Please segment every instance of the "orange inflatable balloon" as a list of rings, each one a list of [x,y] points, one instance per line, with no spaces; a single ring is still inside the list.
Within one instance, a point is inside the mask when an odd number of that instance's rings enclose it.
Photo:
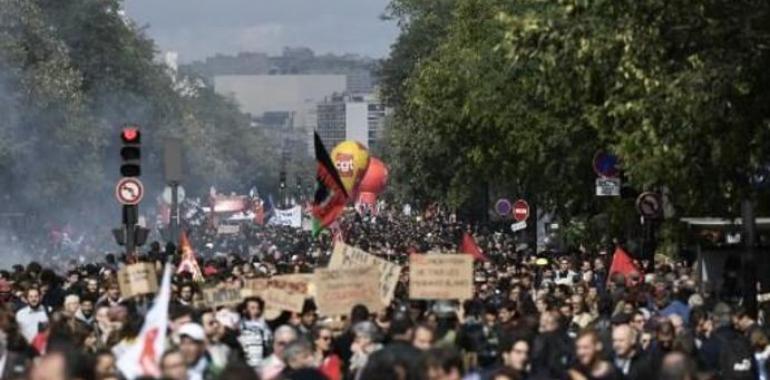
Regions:
[[[338,144],[331,152],[331,157],[336,167],[343,185],[349,196],[353,195],[359,182],[368,168],[370,157],[367,149],[361,143],[351,140],[347,140]]]
[[[363,194],[365,192],[377,194],[381,193],[385,189],[388,179],[389,173],[387,168],[382,161],[375,157],[371,157],[370,160],[368,169],[361,180],[359,186],[359,191]]]

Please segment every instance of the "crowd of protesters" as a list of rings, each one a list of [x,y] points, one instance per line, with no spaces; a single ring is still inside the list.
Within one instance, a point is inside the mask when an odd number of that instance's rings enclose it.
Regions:
[[[244,226],[238,234],[224,237],[209,225],[190,227],[189,235],[200,261],[206,284],[197,283],[186,273],[174,276],[169,318],[168,341],[160,363],[161,378],[170,380],[247,379],[412,380],[489,379],[767,379],[770,338],[762,321],[733,300],[700,292],[691,267],[675,260],[647,265],[647,272],[626,276],[607,273],[613,252],[585,250],[539,256],[519,246],[511,234],[468,226],[439,211],[409,215],[394,209],[375,217],[346,213],[337,231],[347,243],[404,266],[409,254],[433,251],[456,252],[461,232],[471,230],[490,261],[476,263],[474,299],[457,302],[409,301],[407,293],[408,276],[402,275],[393,304],[382,310],[369,310],[361,305],[352,305],[350,314],[340,319],[318,314],[311,298],[306,301],[302,313],[269,313],[261,298],[246,298],[238,307],[198,308],[202,286],[240,281],[283,273],[309,273],[327,263],[333,238],[328,233],[315,238],[308,231],[276,226]],[[127,258],[109,255],[99,262],[34,262],[0,272],[0,379],[122,379],[115,363],[137,336],[153,297],[122,298],[116,274]],[[179,261],[176,247],[154,243],[137,260],[154,263],[159,270],[166,261]]]

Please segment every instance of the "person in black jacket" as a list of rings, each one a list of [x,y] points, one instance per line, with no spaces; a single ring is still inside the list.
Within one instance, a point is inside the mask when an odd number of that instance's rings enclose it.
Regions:
[[[372,354],[377,356],[382,355],[391,356],[406,369],[408,379],[420,379],[421,371],[420,365],[422,361],[423,353],[413,346],[412,342],[414,334],[414,323],[406,313],[397,313],[392,319],[389,331],[390,341],[379,353]]]
[[[627,324],[622,324],[613,328],[612,337],[613,359],[613,363],[618,370],[623,374],[625,379],[632,380],[640,379],[640,380],[652,378],[651,365],[647,357],[637,345],[637,340],[636,331]]]
[[[539,334],[535,338],[532,349],[532,378],[546,378],[550,379],[563,377],[574,356],[573,344],[562,325],[559,312],[547,311],[540,316]]]
[[[702,343],[699,353],[702,361],[706,366],[706,370],[715,371],[720,378],[737,380],[742,379],[758,379],[758,370],[750,343],[747,338],[734,328],[732,324],[732,310],[728,304],[720,303],[714,306],[713,317],[714,332]]]

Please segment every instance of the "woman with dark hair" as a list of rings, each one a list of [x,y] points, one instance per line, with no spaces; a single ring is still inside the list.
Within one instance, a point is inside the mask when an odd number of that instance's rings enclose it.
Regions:
[[[261,365],[263,360],[269,356],[272,343],[272,334],[270,329],[263,316],[264,308],[264,301],[258,297],[249,297],[239,307],[239,312],[241,316],[240,333],[238,340],[244,352],[247,364],[253,368],[257,368]]]
[[[316,326],[312,331],[313,346],[315,350],[316,360],[318,364],[318,369],[330,380],[342,380],[342,360],[332,350],[333,334],[331,328],[324,326]]]

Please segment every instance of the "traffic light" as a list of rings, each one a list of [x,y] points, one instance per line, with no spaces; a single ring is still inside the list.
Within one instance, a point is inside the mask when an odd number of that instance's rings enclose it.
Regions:
[[[122,146],[120,152],[122,161],[120,169],[120,172],[123,177],[139,177],[141,174],[141,167],[140,163],[141,153],[140,147],[141,139],[141,135],[137,126],[127,126],[122,129],[121,134]]]

